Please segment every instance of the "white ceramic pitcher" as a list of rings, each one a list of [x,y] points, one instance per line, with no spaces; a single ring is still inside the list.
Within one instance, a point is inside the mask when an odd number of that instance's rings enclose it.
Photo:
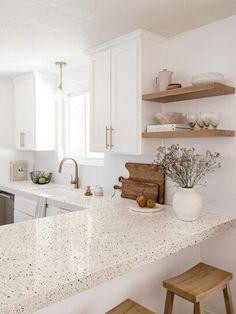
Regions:
[[[173,72],[166,70],[168,69],[163,69],[163,70],[159,72],[159,76],[156,79],[156,84],[158,85],[159,91],[163,91],[167,90],[169,84],[171,83]]]

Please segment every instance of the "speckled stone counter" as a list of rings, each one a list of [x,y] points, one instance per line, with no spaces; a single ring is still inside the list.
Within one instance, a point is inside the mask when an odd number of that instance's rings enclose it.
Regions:
[[[79,193],[76,195],[52,197],[51,202],[67,202],[88,208],[86,210],[4,226],[0,227],[0,314],[30,313],[71,296],[144,265],[160,259],[219,234],[236,226],[236,219],[204,212],[198,221],[190,223],[178,221],[169,207],[155,214],[143,214],[131,212],[128,208],[133,201],[125,200],[118,197],[114,198],[108,197],[101,198],[97,197],[86,198]]]

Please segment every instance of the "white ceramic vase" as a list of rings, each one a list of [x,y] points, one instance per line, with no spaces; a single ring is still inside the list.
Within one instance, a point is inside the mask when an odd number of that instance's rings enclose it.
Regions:
[[[200,213],[202,206],[202,199],[200,193],[199,193],[193,188],[182,188],[182,189],[174,194],[173,199],[173,207],[175,212],[178,219],[185,221],[193,221],[197,219],[200,215]]]

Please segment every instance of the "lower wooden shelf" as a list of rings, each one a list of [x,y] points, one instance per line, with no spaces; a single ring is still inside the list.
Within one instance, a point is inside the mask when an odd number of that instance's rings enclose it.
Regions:
[[[233,130],[210,129],[203,129],[201,130],[179,130],[175,131],[155,132],[146,132],[142,133],[142,137],[145,138],[191,138],[212,137],[234,137],[235,135],[235,131]]]

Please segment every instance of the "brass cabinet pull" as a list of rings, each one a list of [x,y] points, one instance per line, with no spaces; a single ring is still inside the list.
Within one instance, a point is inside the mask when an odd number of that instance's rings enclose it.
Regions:
[[[106,129],[106,149],[109,149],[108,138],[109,127],[108,129],[107,125],[105,129]]]
[[[25,147],[25,133],[24,132],[20,132],[20,147]]]
[[[111,127],[113,126],[110,126],[110,148],[111,150],[114,146],[112,143],[112,131],[113,131],[115,130]]]

